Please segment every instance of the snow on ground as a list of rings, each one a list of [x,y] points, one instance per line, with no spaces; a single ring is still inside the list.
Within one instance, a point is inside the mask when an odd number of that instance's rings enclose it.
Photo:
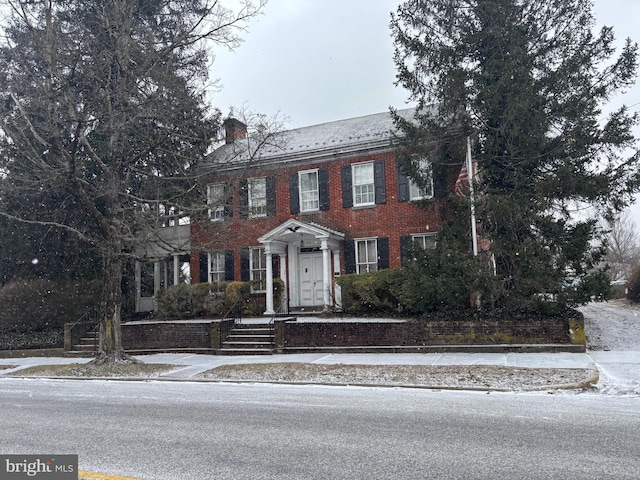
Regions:
[[[585,329],[587,336],[587,349],[593,351],[605,350],[626,351],[640,351],[640,305],[632,304],[626,300],[621,299],[602,303],[592,303],[579,308],[585,318]]]
[[[598,366],[600,373],[600,380],[595,387],[602,393],[620,395],[640,396],[640,306],[629,302],[625,298],[602,303],[592,303],[579,308],[585,319],[585,330],[587,337],[587,352]]]
[[[275,364],[225,365],[198,375],[199,378],[214,380],[235,381],[301,383],[350,385],[395,386],[408,386],[430,388],[457,389],[471,389],[497,391],[529,391],[571,388],[590,388],[597,378],[597,372],[589,369],[537,369],[502,366],[471,365],[368,365],[280,363]]]

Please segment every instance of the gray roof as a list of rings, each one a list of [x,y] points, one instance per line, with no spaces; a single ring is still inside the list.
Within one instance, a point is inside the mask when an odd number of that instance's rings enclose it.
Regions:
[[[273,134],[255,135],[243,140],[237,140],[233,143],[224,145],[215,150],[208,158],[210,166],[223,166],[230,168],[246,166],[247,162],[264,164],[314,160],[339,155],[361,153],[365,151],[387,150],[392,147],[393,133],[397,131],[389,112],[374,114],[289,130]],[[396,111],[399,115],[408,120],[413,119],[415,109],[411,108]]]

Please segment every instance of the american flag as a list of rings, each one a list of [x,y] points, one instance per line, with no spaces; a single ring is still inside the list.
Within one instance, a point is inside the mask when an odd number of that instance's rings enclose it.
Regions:
[[[469,179],[468,176],[467,163],[468,162],[464,161],[461,169],[455,184],[454,193],[459,196],[464,196],[464,192],[463,187],[464,184],[468,184]]]

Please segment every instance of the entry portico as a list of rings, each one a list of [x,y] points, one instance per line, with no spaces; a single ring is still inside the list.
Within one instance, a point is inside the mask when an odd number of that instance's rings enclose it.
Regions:
[[[332,308],[341,308],[341,298],[338,285],[334,285],[333,278],[340,275],[340,243],[344,238],[344,234],[312,222],[304,222],[294,219],[290,219],[259,238],[259,242],[264,245],[266,258],[266,315],[274,315],[272,258],[275,254],[280,257],[280,277],[284,283],[283,302],[282,306],[285,311],[290,307],[300,308],[321,306],[325,310]]]

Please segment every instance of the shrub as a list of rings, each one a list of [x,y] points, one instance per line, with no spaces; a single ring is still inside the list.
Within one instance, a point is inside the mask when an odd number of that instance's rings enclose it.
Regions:
[[[265,311],[264,294],[253,294],[250,288],[258,282],[212,282],[191,285],[185,284],[170,287],[159,292],[157,297],[158,303],[158,316],[165,319],[215,317],[220,318],[227,314],[260,315]],[[273,282],[274,290],[274,305],[279,307],[284,289],[284,281],[275,278]],[[231,311],[232,307],[236,311]]]
[[[157,296],[158,306],[158,315],[162,318],[169,319],[207,317],[205,316],[218,317],[223,316],[225,305],[224,292],[226,288],[226,283],[222,282],[214,282],[210,283],[202,283],[193,285],[183,284],[172,286],[160,291]]]
[[[350,313],[379,314],[396,312],[402,308],[395,294],[397,282],[401,282],[402,270],[396,269],[394,270],[384,270],[360,274],[351,274],[342,276],[337,281],[341,288],[343,310]]]
[[[0,289],[0,332],[28,333],[37,332],[62,331],[64,323],[76,321],[89,309],[95,306],[98,292],[96,281],[88,282],[63,282],[44,279],[20,280],[9,283]]]

